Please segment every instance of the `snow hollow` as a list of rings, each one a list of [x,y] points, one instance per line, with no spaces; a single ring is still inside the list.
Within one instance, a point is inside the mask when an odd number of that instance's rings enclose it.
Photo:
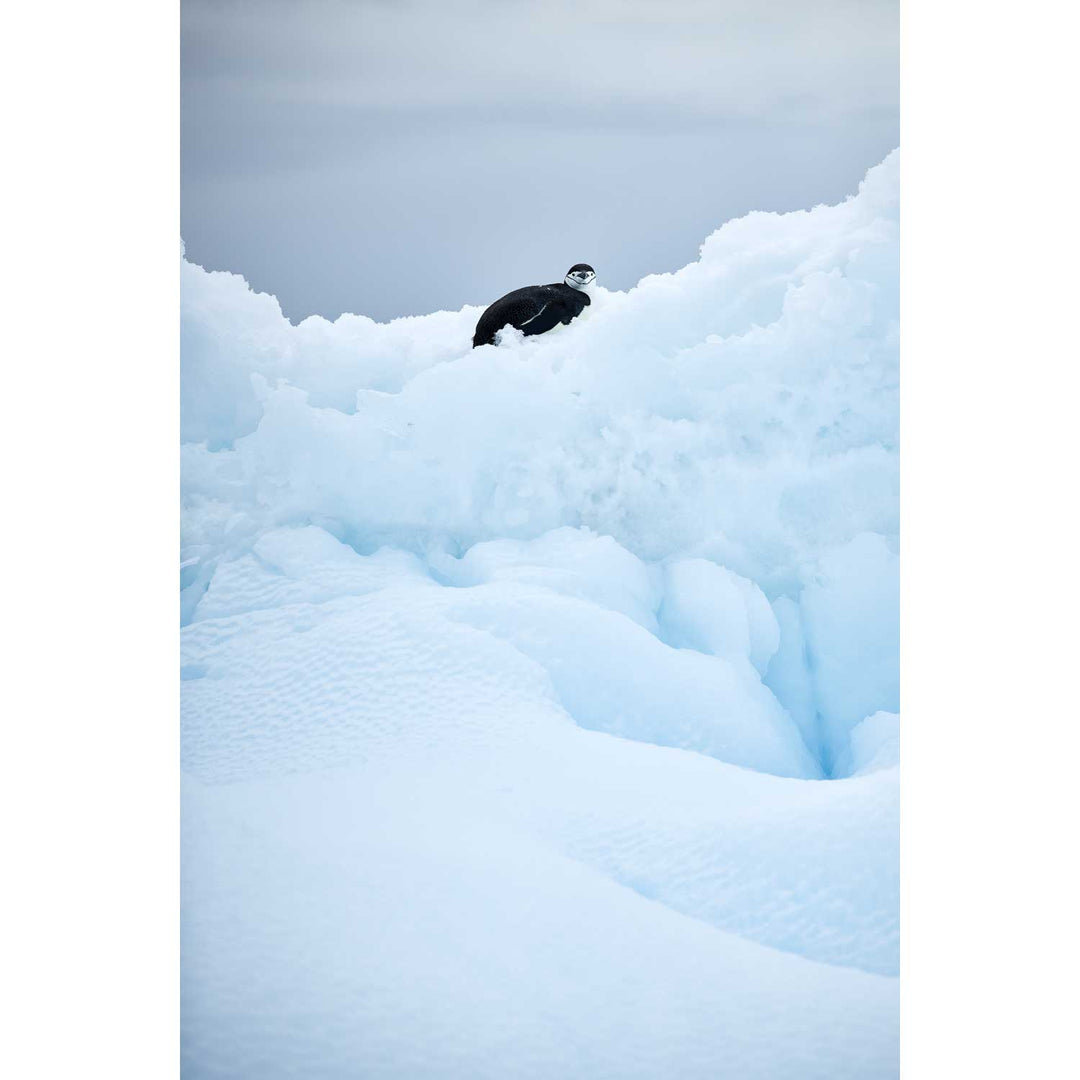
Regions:
[[[289,325],[274,298],[182,260],[182,1057],[185,1077],[550,1078],[877,1078],[898,1074],[898,152],[892,153],[842,205],[731,220],[704,241],[698,262],[620,293],[596,289],[587,315],[553,334],[470,349],[481,306],[378,324],[356,314]]]

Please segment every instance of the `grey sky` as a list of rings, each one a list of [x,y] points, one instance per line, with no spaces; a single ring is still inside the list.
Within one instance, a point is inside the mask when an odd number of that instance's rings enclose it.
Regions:
[[[210,268],[242,272],[255,288],[276,294],[289,318],[354,311],[382,319],[489,301],[519,285],[559,279],[571,263],[589,261],[605,286],[626,289],[646,273],[673,270],[696,258],[698,244],[723,221],[752,209],[792,209],[840,199],[899,141],[897,0],[443,0],[182,0],[182,230],[189,258]]]

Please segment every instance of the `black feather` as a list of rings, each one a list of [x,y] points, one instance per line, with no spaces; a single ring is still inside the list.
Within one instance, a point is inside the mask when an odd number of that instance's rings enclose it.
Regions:
[[[520,330],[528,337],[544,333],[561,324],[567,325],[591,302],[587,293],[561,283],[546,285],[525,287],[506,294],[487,308],[478,321],[473,340],[473,347],[494,343],[495,334],[508,324]]]

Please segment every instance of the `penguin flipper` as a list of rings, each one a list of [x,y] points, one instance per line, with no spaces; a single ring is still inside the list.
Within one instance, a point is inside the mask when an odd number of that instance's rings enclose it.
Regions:
[[[524,289],[508,294],[496,301],[485,310],[478,321],[472,347],[493,343],[496,333],[507,325],[511,325],[527,334],[540,332],[532,329],[532,325],[544,310],[547,305],[545,296],[538,295],[534,289]]]
[[[543,305],[527,322],[520,327],[526,336],[534,336],[548,332],[560,323],[566,321],[563,307],[555,301]]]

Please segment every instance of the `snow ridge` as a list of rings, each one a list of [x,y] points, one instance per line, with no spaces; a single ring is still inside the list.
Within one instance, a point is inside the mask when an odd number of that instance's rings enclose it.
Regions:
[[[469,349],[480,306],[378,324],[359,315],[289,325],[273,298],[182,260],[182,749],[184,773],[183,1061],[190,1076],[552,1077],[641,1076],[880,1077],[896,1075],[898,635],[897,225],[899,156],[894,151],[842,205],[783,215],[756,213],[726,224],[704,242],[698,262],[619,294],[597,288],[589,315],[556,334]]]

